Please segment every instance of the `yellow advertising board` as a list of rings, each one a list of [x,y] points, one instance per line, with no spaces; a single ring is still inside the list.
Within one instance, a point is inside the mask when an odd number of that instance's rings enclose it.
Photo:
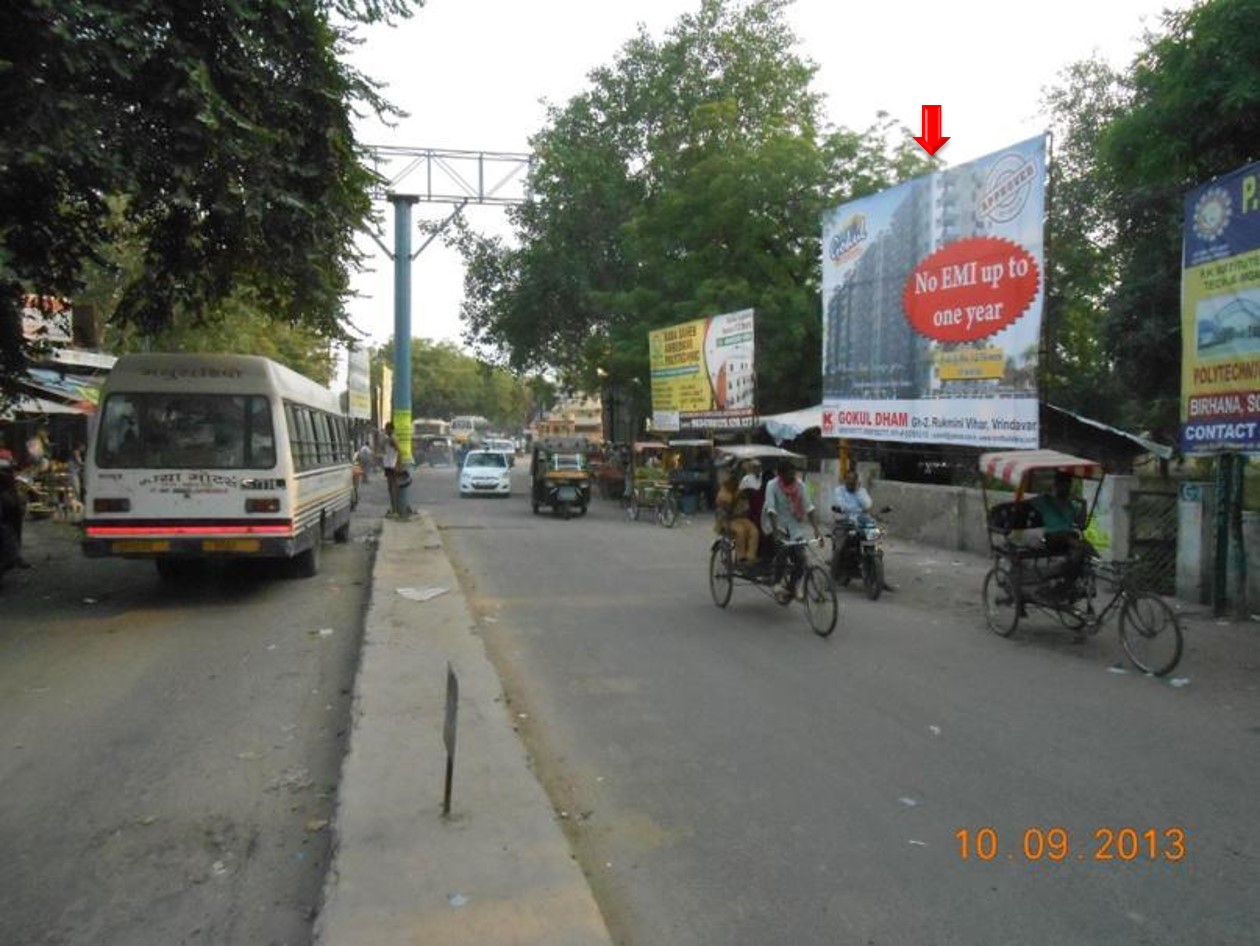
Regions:
[[[671,418],[671,424],[682,430],[750,426],[754,420],[754,312],[750,309],[690,321],[649,333],[652,407],[656,419]]]

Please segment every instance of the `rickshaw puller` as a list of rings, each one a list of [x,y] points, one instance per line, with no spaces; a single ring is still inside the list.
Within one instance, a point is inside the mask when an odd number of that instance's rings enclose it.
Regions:
[[[797,479],[795,465],[790,459],[784,458],[777,465],[777,477],[768,484],[762,516],[763,531],[779,540],[780,532],[785,533],[788,541],[799,541],[807,539],[806,526],[812,527],[814,539],[821,539],[821,533],[816,508],[809,498],[803,482]],[[805,570],[805,554],[802,548],[796,546],[789,549],[790,564],[785,587],[776,592],[776,599],[783,603],[791,601]]]

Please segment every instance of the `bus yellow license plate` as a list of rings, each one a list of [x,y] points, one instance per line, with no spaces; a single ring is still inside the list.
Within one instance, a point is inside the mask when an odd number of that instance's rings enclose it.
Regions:
[[[117,554],[170,552],[170,542],[166,540],[123,540],[113,542],[111,546],[112,551]]]
[[[206,540],[202,542],[202,550],[206,552],[236,552],[247,553],[258,552],[262,546],[258,539],[226,539],[224,540]]]

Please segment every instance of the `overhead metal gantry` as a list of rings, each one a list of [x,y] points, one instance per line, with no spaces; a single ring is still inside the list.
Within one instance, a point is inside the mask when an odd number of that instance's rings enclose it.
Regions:
[[[388,200],[395,208],[393,252],[375,234],[371,235],[395,264],[395,297],[394,366],[391,418],[405,463],[411,461],[412,400],[411,391],[411,263],[470,203],[505,206],[524,203],[532,154],[520,153],[386,146],[367,146],[382,184],[374,196]],[[427,240],[413,252],[411,247],[412,205],[423,202],[455,204],[454,210],[429,234]]]

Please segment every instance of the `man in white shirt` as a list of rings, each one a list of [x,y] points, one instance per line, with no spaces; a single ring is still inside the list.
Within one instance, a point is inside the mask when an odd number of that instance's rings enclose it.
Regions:
[[[846,475],[843,483],[834,489],[832,502],[833,510],[841,515],[849,517],[855,517],[861,513],[869,511],[872,505],[872,501],[867,490],[860,485],[857,470],[850,470]]]
[[[815,540],[821,537],[816,508],[810,499],[804,483],[797,478],[795,466],[791,459],[783,458],[778,464],[777,477],[768,484],[762,514],[762,528],[765,533],[779,538],[780,533],[786,533],[787,541],[798,542],[808,538],[806,528],[811,527]],[[776,599],[783,604],[790,602],[795,595],[797,586],[804,574],[806,563],[804,551],[798,544],[789,549],[790,564],[785,587],[776,592]]]

